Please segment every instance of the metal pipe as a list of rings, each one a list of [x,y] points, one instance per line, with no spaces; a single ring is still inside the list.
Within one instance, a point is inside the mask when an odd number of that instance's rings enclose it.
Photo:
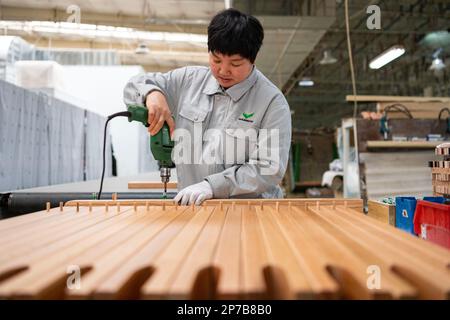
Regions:
[[[66,202],[72,200],[94,200],[92,193],[78,193],[74,192],[70,193],[43,193],[13,192],[0,194],[0,219],[7,218],[28,213],[44,210],[46,209],[46,203],[50,201],[51,207],[58,207],[60,202]],[[127,192],[125,193],[117,193],[117,199],[162,199],[162,192]],[[111,199],[113,193],[103,193],[101,199]],[[166,194],[168,199],[172,199],[176,196],[176,192],[170,192]]]

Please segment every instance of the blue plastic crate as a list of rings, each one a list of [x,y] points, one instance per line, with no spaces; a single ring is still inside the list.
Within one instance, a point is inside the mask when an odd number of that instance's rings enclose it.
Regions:
[[[410,233],[414,235],[414,223],[413,225],[414,218],[414,214],[416,206],[417,201],[415,197],[396,197],[396,219],[395,223],[397,228],[401,229]]]
[[[414,230],[414,217],[417,201],[415,197],[396,197],[396,219],[395,223],[396,227],[414,235],[415,235]],[[423,200],[442,204],[446,200],[442,197],[424,197]]]
[[[445,203],[445,198],[443,197],[434,197],[430,196],[428,197],[424,197],[423,199],[424,201],[428,201],[436,203],[443,204]]]

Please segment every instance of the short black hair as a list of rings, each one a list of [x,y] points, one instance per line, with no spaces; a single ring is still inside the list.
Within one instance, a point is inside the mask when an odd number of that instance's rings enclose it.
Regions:
[[[249,59],[251,63],[254,63],[258,52],[262,44],[264,36],[264,31],[260,22],[254,17],[241,12],[235,9],[231,8],[220,12],[213,17],[208,27],[208,51],[213,52],[217,52],[226,55],[238,54],[245,58]]]

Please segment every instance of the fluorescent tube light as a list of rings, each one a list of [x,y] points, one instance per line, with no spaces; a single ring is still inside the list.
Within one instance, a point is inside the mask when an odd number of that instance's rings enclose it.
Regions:
[[[314,81],[308,78],[304,78],[299,81],[299,86],[308,87],[314,86]]]
[[[371,61],[370,60],[369,67],[372,69],[379,69],[392,61],[396,59],[404,54],[406,50],[403,46],[402,46],[397,45],[390,48],[375,58]]]
[[[203,44],[207,44],[207,35],[185,33],[167,32],[156,32],[140,31],[135,29],[129,28],[88,24],[78,24],[63,22],[33,21],[0,21],[0,29],[8,30],[23,31],[31,34],[32,32],[47,34],[55,34],[80,37],[93,38],[121,39],[125,40],[148,41],[186,42]]]

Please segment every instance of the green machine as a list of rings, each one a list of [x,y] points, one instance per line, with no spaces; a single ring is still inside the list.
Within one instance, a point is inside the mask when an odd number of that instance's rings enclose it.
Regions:
[[[171,157],[172,150],[174,146],[174,142],[170,136],[170,130],[166,121],[159,132],[150,138],[150,149],[154,157],[158,162],[161,180],[164,185],[164,189],[163,198],[166,198],[167,190],[167,184],[170,179],[170,169],[174,167]],[[148,110],[146,107],[137,105],[127,105],[128,117],[128,122],[135,121],[141,122],[144,126],[148,127]]]

